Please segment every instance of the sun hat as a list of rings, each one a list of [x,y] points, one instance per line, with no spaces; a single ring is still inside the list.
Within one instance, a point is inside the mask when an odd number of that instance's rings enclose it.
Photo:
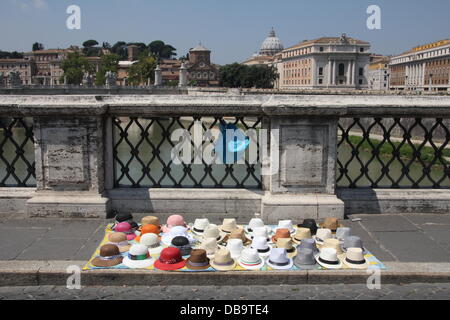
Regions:
[[[217,251],[214,257],[210,262],[211,266],[216,270],[221,271],[229,271],[235,269],[236,265],[236,261],[232,258],[229,250],[225,248],[222,248],[218,251]]]
[[[116,220],[117,224],[123,222],[131,222],[133,221],[133,217],[132,214],[128,213],[118,213],[115,217],[115,222]]]
[[[154,263],[155,268],[162,270],[168,271],[181,269],[185,266],[186,262],[182,257],[179,249],[174,247],[167,247],[169,248],[164,248],[161,252],[159,259]]]
[[[160,229],[158,226],[150,224],[146,224],[141,227],[141,232],[140,230],[141,235],[137,236],[135,239],[136,242],[140,242],[140,240],[141,236],[145,234],[152,233],[158,236],[159,236],[160,230]]]
[[[147,225],[148,224],[155,225],[159,227],[161,226],[161,224],[159,218],[155,216],[146,216],[141,219],[141,226]]]
[[[317,248],[316,241],[313,239],[303,239],[297,247],[297,252],[301,251],[305,249],[309,249],[313,251],[314,254],[318,254],[319,253],[319,249]]]
[[[297,251],[295,247],[293,245],[292,239],[288,238],[279,238],[275,246],[276,248],[280,248],[285,249],[289,258],[293,258],[297,253]]]
[[[129,250],[131,246],[128,241],[127,239],[127,235],[125,233],[119,232],[113,232],[115,233],[111,233],[108,237],[109,243],[118,246],[119,250],[121,253],[129,251]]]
[[[238,264],[242,267],[248,270],[259,270],[264,266],[265,262],[261,258],[259,255],[257,249],[247,248],[242,251],[240,258],[238,260]]]
[[[230,252],[232,258],[235,259],[239,258],[240,255],[244,247],[243,243],[241,239],[230,239],[228,242],[226,247]]]
[[[99,267],[110,267],[118,265],[122,263],[123,259],[123,257],[120,252],[118,246],[117,246],[113,244],[104,244],[100,249],[100,254],[92,260],[91,264],[94,266]]]
[[[326,239],[331,238],[332,238],[332,231],[329,229],[323,228],[319,228],[321,229],[318,229],[316,234],[314,237],[315,241],[319,244],[322,244]]]
[[[188,234],[187,229],[187,228],[180,226],[174,226],[176,227],[172,227],[168,233],[163,235],[161,238],[161,240],[165,245],[170,246],[173,238],[180,236],[186,237],[192,244],[196,241],[191,234]]]
[[[310,229],[301,227],[296,230],[296,232],[292,238],[293,241],[298,244],[299,243],[303,240],[306,239],[311,239],[312,237]]]
[[[325,218],[324,222],[321,224],[320,225],[321,228],[323,228],[330,229],[334,234],[339,227],[344,227],[339,221],[337,218],[331,217],[327,217],[329,218]]]
[[[317,231],[318,228],[317,223],[315,219],[304,219],[302,223],[297,225],[298,228],[306,228],[310,229],[311,233],[311,235],[315,235]]]
[[[355,269],[367,269],[368,265],[368,264],[365,258],[364,259],[364,254],[361,248],[348,248],[346,252],[345,257],[343,260],[343,264],[350,268]]]
[[[329,238],[324,241],[324,242],[321,249],[322,250],[325,248],[332,248],[336,250],[338,256],[343,254],[344,253],[341,246],[339,239]]]
[[[200,245],[198,247],[199,249],[203,249],[206,251],[208,258],[210,258],[214,257],[215,253],[220,249],[220,247],[217,242],[216,239],[212,238],[207,238],[209,239],[204,239]]]
[[[230,234],[234,229],[238,228],[238,226],[235,218],[226,218],[225,220],[224,218],[222,225],[219,226],[220,231],[221,231],[226,234]]]
[[[225,236],[225,234],[221,233],[218,226],[214,224],[209,224],[202,235],[202,239],[215,238],[217,242],[218,242],[222,241]]]
[[[228,236],[227,234],[223,240],[223,242],[227,242],[232,239],[241,239],[244,246],[248,246],[251,242],[251,240],[246,237],[245,234],[244,229],[240,228],[235,228]]]
[[[186,266],[188,269],[197,270],[201,270],[208,269],[210,266],[210,260],[207,256],[207,254],[205,250],[201,249],[193,249],[189,257],[186,262]]]
[[[349,236],[345,238],[343,243],[342,246],[345,251],[348,248],[361,248],[364,252],[365,250],[363,246],[363,243],[360,237],[356,236]]]
[[[256,250],[260,256],[264,258],[270,255],[271,248],[269,245],[266,237],[255,237],[250,247]]]
[[[162,226],[162,232],[164,233],[168,233],[172,227],[181,226],[187,228],[187,225],[184,220],[183,216],[179,215],[172,215],[168,217],[166,225]]]
[[[258,227],[254,228],[252,233],[251,234],[251,239],[253,239],[257,237],[262,237],[266,238],[268,242],[271,242],[271,238],[269,237],[270,233],[268,230],[268,227]]]
[[[140,244],[133,244],[130,249],[127,256],[123,260],[123,264],[128,267],[134,269],[147,268],[153,265],[155,261],[150,255],[147,246]]]
[[[300,252],[299,250],[296,256],[295,256],[293,261],[294,265],[300,269],[307,270],[317,269],[319,265],[318,265],[316,259],[315,261],[315,256],[313,250],[304,248]]]
[[[172,239],[171,244],[172,245],[169,246],[178,248],[180,251],[182,256],[186,256],[190,255],[191,251],[192,251],[192,247],[189,241],[189,239],[183,236],[177,236]]]
[[[262,219],[258,218],[252,218],[247,226],[245,226],[245,232],[249,234],[253,235],[254,232],[256,228],[262,228],[267,230],[265,231],[269,234],[271,233],[271,229],[269,226],[265,226],[265,225]]]
[[[161,244],[160,240],[158,236],[152,233],[148,233],[143,235],[142,235],[140,240],[140,244],[144,245],[147,247],[150,254],[160,254],[163,248]]]
[[[279,238],[287,238],[291,239],[291,234],[289,230],[290,229],[279,228],[281,229],[277,229],[275,234],[272,238],[272,242],[276,243]]]
[[[338,259],[336,250],[332,248],[325,248],[320,251],[320,255],[316,256],[316,260],[318,264],[327,269],[338,269],[342,268],[342,262]]]
[[[292,220],[280,220],[277,227],[276,226],[275,231],[279,229],[288,229],[291,234],[294,233],[295,233],[295,229],[292,223]]]
[[[273,269],[280,270],[286,270],[291,269],[293,265],[293,261],[292,259],[288,257],[286,250],[282,248],[273,248],[271,251],[269,258],[266,263],[267,263],[267,265]]]
[[[209,220],[206,218],[202,218],[204,219],[196,219],[191,230],[194,234],[198,235],[202,235],[209,224]]]
[[[126,234],[128,242],[129,241],[134,240],[136,236],[133,231],[131,224],[127,222],[121,222],[116,225],[114,231],[117,232],[122,232]]]
[[[335,235],[338,240],[342,242],[346,237],[350,236],[351,232],[351,228],[347,227],[339,227],[336,231],[336,235]]]

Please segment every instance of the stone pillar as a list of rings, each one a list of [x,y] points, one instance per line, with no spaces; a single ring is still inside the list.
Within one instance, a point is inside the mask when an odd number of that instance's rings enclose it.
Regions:
[[[327,84],[328,86],[332,85],[332,62],[333,61],[329,60],[327,65],[328,67],[328,79]]]
[[[163,79],[162,78],[162,72],[160,67],[159,64],[158,64],[155,70],[155,84],[153,85],[158,86],[162,86]]]
[[[4,73],[2,72],[0,72],[0,88],[2,88],[6,85],[4,84],[5,80]]]
[[[104,186],[104,142],[103,117],[98,115],[86,116],[34,116],[35,136],[36,172],[37,188],[33,197],[27,201],[27,211],[29,216],[78,217],[97,217],[106,218],[110,208],[109,199],[103,196]],[[97,109],[92,105],[92,110]]]
[[[352,61],[350,60],[347,65],[347,75],[346,84],[350,86],[351,84],[351,75],[352,65]]]
[[[356,82],[356,61],[354,61],[356,60],[352,61],[352,67],[351,65],[352,69],[351,72],[352,78],[351,85],[354,86],[355,86]]]
[[[187,69],[184,63],[182,63],[180,68],[179,83],[179,87],[186,87],[187,85]]]
[[[10,87],[13,88],[18,88],[22,86],[22,81],[20,77],[20,72],[15,70],[14,70],[9,73],[9,79]]]

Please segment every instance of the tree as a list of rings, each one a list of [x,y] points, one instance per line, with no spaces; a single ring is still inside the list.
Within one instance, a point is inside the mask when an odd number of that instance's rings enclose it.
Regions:
[[[80,85],[82,81],[85,72],[92,73],[93,71],[93,67],[84,56],[82,56],[77,52],[72,52],[74,53],[69,53],[67,58],[61,63],[61,67],[64,71],[64,75],[60,78],[63,82],[65,77],[68,84]]]
[[[41,43],[35,42],[32,47],[32,51],[36,51],[45,49],[44,48],[44,45]]]
[[[101,48],[99,47],[94,47],[97,46],[99,43],[95,40],[88,40],[83,43],[83,53],[87,56],[91,57],[92,56],[99,56],[101,51]]]
[[[128,75],[130,84],[135,85],[146,84],[149,78],[153,83],[154,79],[154,74],[157,62],[154,56],[141,56],[139,61],[130,67]]]
[[[126,42],[122,41],[118,41],[113,45],[111,49],[111,53],[118,55],[120,58],[120,60],[126,60],[127,58],[127,51]]]
[[[90,48],[95,46],[99,44],[96,40],[88,40],[86,41],[82,44],[84,48]]]
[[[235,64],[226,65],[220,68],[220,82],[221,86],[235,88],[239,87],[248,88],[273,88],[274,81],[279,77],[277,71],[274,67],[265,65],[256,65],[250,66],[234,63]]]
[[[117,54],[105,54],[107,55],[103,55],[101,59],[99,71],[96,73],[96,77],[95,84],[101,86],[101,85],[105,85],[105,81],[106,81],[105,75],[107,71],[111,71],[117,73],[118,69],[118,66],[120,58]]]
[[[161,40],[157,40],[152,42],[148,45],[148,48],[152,54],[156,57],[161,58],[165,58],[169,59],[177,55],[176,52],[176,48],[168,44],[166,44],[162,41]]]

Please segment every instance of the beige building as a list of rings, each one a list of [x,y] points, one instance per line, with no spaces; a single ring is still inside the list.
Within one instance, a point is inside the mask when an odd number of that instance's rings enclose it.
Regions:
[[[34,64],[28,60],[24,59],[0,59],[0,73],[4,73],[3,74],[5,78],[4,81],[6,82],[8,74],[12,71],[19,71],[21,80],[23,85],[28,85],[32,83],[32,77],[34,69]]]
[[[390,58],[382,56],[375,56],[369,65],[367,75],[369,87],[370,90],[385,91],[389,90],[389,64]]]

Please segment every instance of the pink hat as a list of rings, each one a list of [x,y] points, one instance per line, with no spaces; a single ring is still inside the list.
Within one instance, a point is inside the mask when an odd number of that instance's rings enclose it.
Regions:
[[[121,222],[116,225],[114,229],[115,232],[122,232],[126,234],[128,242],[129,241],[134,240],[136,236],[132,229],[132,227],[130,223],[126,222]]]
[[[172,215],[168,217],[166,225],[162,227],[162,232],[164,233],[168,233],[172,227],[179,226],[187,227],[187,226],[184,220],[183,216],[179,215]]]

